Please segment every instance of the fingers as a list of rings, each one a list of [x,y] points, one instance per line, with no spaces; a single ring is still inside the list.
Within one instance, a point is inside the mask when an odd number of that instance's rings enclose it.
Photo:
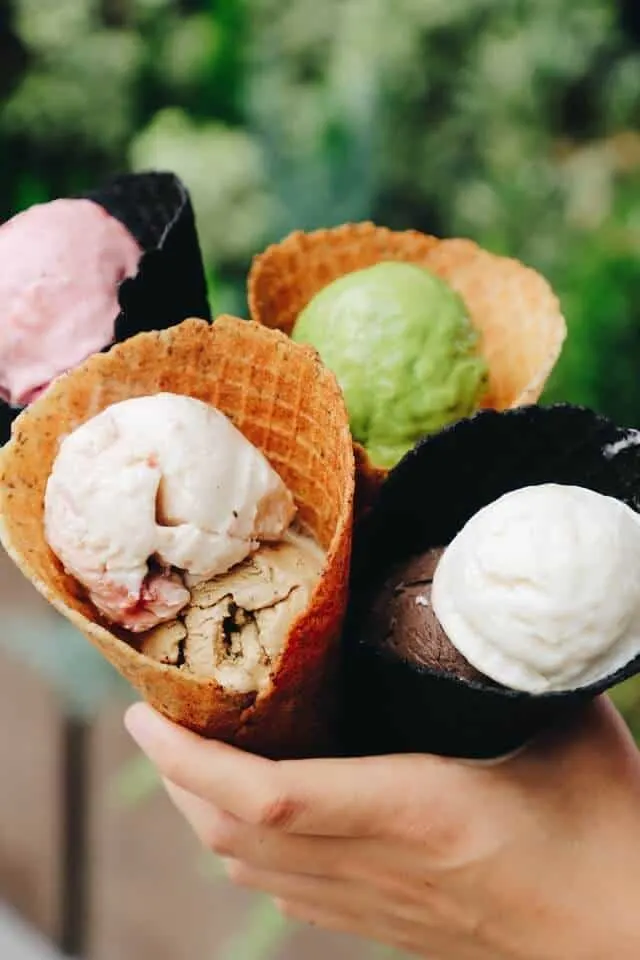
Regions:
[[[254,867],[275,872],[334,879],[351,879],[357,876],[360,857],[358,850],[361,842],[349,839],[319,838],[288,834],[247,824],[228,813],[217,809],[210,804],[176,786],[169,781],[165,781],[166,790],[177,808],[187,820],[203,845],[222,857],[241,860]]]
[[[414,943],[408,943],[394,936],[389,931],[381,931],[379,923],[375,923],[375,919],[369,916],[355,916],[344,910],[334,911],[320,908],[313,904],[304,901],[276,899],[276,905],[282,914],[292,921],[309,924],[334,933],[344,934],[375,942],[376,950],[375,957],[381,960],[395,960],[397,954],[393,951],[402,950],[412,957],[426,956],[420,953]],[[379,951],[383,944],[390,949],[383,954]],[[429,960],[437,960],[430,953]]]
[[[253,825],[296,834],[342,837],[377,837],[393,835],[406,819],[406,804],[413,800],[421,819],[428,819],[431,800],[450,789],[442,780],[448,769],[447,763],[436,758],[401,757],[273,762],[250,755],[221,743],[205,740],[170,723],[145,705],[139,703],[127,712],[126,723],[130,733],[159,769],[162,775],[176,785],[242,820]]]
[[[282,912],[290,918],[304,921],[329,929],[393,944],[404,949],[415,945],[416,939],[411,939],[396,930],[395,925],[374,891],[360,884],[348,881],[333,881],[321,878],[304,877],[261,870],[239,861],[232,860],[227,863],[228,876],[236,885],[267,894],[276,900]]]
[[[347,909],[354,914],[368,908],[368,890],[350,881],[336,880],[283,873],[260,869],[240,860],[227,859],[226,867],[229,878],[235,884],[244,888],[259,891],[272,897],[285,900],[294,898],[313,904],[319,908],[330,910]]]
[[[379,948],[384,945],[412,957],[423,957],[429,960],[444,960],[445,954],[432,952],[431,943],[426,944],[424,930],[419,928],[407,930],[393,922],[384,910],[379,908],[355,909],[345,900],[334,907],[294,896],[287,898],[275,897],[275,903],[282,914],[293,921],[307,923],[334,932],[356,936],[369,941],[373,941],[378,946],[374,956],[390,960],[398,956],[390,950],[382,952]],[[446,956],[449,960],[454,956],[462,960],[463,954],[447,951]]]
[[[205,740],[190,732],[171,723],[143,703],[137,703],[125,714],[125,724],[132,737],[157,767],[165,779],[220,808],[246,820],[251,820],[255,814],[254,784],[264,784],[272,778],[272,765],[269,761],[239,751],[219,742]]]

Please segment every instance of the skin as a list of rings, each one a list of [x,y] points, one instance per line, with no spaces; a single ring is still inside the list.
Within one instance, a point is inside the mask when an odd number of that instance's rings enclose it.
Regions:
[[[606,699],[600,699],[563,734],[545,738],[510,760],[487,767],[427,756],[271,762],[198,737],[169,723],[142,703],[127,713],[128,731],[158,767],[171,798],[205,846],[224,857],[232,881],[271,895],[285,915],[328,928],[358,934],[433,960],[596,960],[608,957],[624,960],[640,957],[640,758],[619,716]]]

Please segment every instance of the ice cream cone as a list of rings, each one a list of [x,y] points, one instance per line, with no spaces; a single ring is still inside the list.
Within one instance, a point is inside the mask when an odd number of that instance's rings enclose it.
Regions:
[[[203,264],[190,197],[184,184],[173,173],[149,172],[123,175],[79,197],[94,201],[125,226],[141,248],[142,254],[136,275],[125,280],[118,289],[119,315],[115,317],[113,340],[105,348],[143,331],[165,329],[189,317],[211,318]],[[12,423],[20,411],[0,398],[0,445],[9,439]]]
[[[295,344],[282,334],[230,317],[220,317],[213,326],[192,319],[161,333],[143,333],[86,362],[54,384],[16,420],[12,439],[0,453],[0,537],[8,553],[43,595],[89,639],[155,708],[171,719],[199,733],[222,739],[269,756],[293,756],[320,752],[328,747],[335,700],[339,634],[347,599],[353,507],[354,463],[346,410],[337,382],[312,350]],[[264,453],[294,495],[301,518],[327,552],[326,563],[307,610],[293,623],[269,688],[258,696],[227,693],[213,680],[190,675],[141,655],[123,636],[102,620],[75,580],[68,576],[48,547],[43,530],[43,494],[61,437],[114,402],[163,391],[182,393],[216,405]]]
[[[379,616],[374,606],[391,571],[411,558],[448,545],[475,513],[510,491],[542,483],[576,485],[622,501],[637,510],[640,475],[640,445],[637,432],[623,429],[588,410],[566,404],[547,407],[534,406],[505,412],[483,411],[419,442],[390,473],[374,509],[358,532],[352,570],[352,597],[344,635],[346,666],[345,728],[351,751],[359,753],[423,752],[479,759],[502,757],[521,747],[544,728],[564,721],[597,695],[640,671],[640,654],[612,674],[575,689],[534,694],[500,686],[485,677],[471,679],[419,661],[391,648],[384,638],[374,639],[370,618]]]
[[[360,444],[354,441],[353,446],[356,471],[354,509],[354,518],[358,524],[365,518],[374,507],[387,474],[385,469],[374,465],[368,455],[366,449]]]
[[[101,187],[84,195],[99,204],[126,227],[137,241],[143,252],[137,275],[124,281],[119,290],[120,314],[116,322],[114,341],[118,342],[143,331],[164,329],[190,317],[211,319],[204,269],[190,196],[183,182],[172,172],[151,172],[121,175]]]
[[[482,336],[480,348],[488,363],[490,384],[481,406],[500,410],[532,403],[538,399],[559,356],[566,334],[566,327],[559,303],[545,279],[533,270],[515,260],[491,254],[469,240],[457,239],[443,240],[414,231],[397,232],[365,222],[310,233],[296,232],[254,258],[248,281],[248,296],[252,319],[290,334],[298,314],[321,289],[339,277],[382,261],[401,260],[423,266],[449,283],[464,298],[471,320]],[[365,471],[364,489],[371,491],[371,479],[377,474],[380,481],[386,472],[367,463],[363,456],[359,461]]]

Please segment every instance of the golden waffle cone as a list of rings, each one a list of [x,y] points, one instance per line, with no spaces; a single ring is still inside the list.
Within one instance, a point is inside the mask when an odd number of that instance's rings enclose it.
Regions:
[[[221,316],[212,327],[200,320],[190,320],[160,333],[143,333],[86,362],[59,380],[16,420],[12,439],[0,453],[0,537],[8,553],[40,592],[100,649],[107,658],[157,710],[186,727],[274,757],[312,754],[329,748],[335,697],[339,631],[346,606],[352,528],[354,463],[346,409],[338,383],[310,348],[298,346],[283,335],[249,322]],[[225,413],[254,445],[263,451],[296,498],[300,517],[327,551],[326,565],[308,608],[292,626],[270,688],[258,696],[225,692],[214,680],[190,675],[140,654],[117,631],[103,621],[76,581],[66,574],[44,540],[43,499],[49,473],[62,437],[115,401],[162,391],[182,393],[213,404]]]
[[[489,387],[481,406],[500,410],[536,402],[560,354],[567,330],[558,300],[542,276],[519,262],[487,252],[472,241],[459,239],[443,240],[414,231],[396,232],[367,222],[308,233],[296,232],[254,258],[248,281],[248,296],[252,319],[290,335],[297,316],[317,292],[339,277],[382,261],[399,260],[423,266],[444,279],[464,298],[473,324],[481,334],[481,350],[489,365]],[[368,463],[366,454],[358,452],[358,510],[366,509],[386,472]]]

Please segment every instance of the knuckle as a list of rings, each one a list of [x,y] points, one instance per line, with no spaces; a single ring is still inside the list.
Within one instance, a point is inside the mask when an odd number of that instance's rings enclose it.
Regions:
[[[452,854],[463,845],[470,832],[470,825],[453,809],[441,804],[432,804],[429,808],[416,806],[395,822],[392,828],[393,839],[414,844],[434,856],[447,856]]]
[[[254,872],[248,864],[240,860],[232,859],[227,859],[225,866],[226,871],[229,879],[234,885],[242,887],[250,888],[254,886]]]
[[[205,846],[220,856],[231,856],[238,851],[240,845],[237,828],[223,817],[211,819],[211,821],[203,831],[202,841]]]
[[[310,918],[311,912],[309,908],[300,903],[285,899],[277,899],[274,904],[282,916],[290,920],[311,922]]]
[[[256,811],[255,820],[256,825],[261,827],[279,830],[288,829],[299,818],[301,811],[301,805],[295,798],[284,792],[273,792],[259,805]]]
[[[347,854],[339,854],[331,857],[331,863],[327,865],[334,873],[337,878],[341,880],[351,882],[365,881],[370,876],[371,868],[367,860],[363,857]]]
[[[435,821],[431,829],[427,831],[426,844],[432,855],[447,862],[452,858],[454,858],[468,846],[471,833],[470,825],[461,821],[456,817],[448,817],[444,815]]]

